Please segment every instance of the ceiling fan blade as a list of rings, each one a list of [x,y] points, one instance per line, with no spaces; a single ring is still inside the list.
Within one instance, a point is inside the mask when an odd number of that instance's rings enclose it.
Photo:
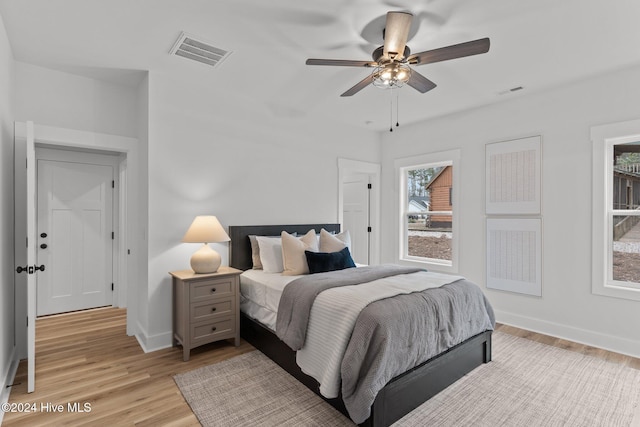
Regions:
[[[340,66],[365,67],[375,67],[378,63],[370,61],[346,60],[320,59],[306,59],[306,65],[317,65]]]
[[[341,97],[344,97],[351,96],[358,92],[373,82],[373,75],[368,75],[368,76],[359,82],[341,95]]]
[[[422,93],[424,93],[435,88],[437,85],[433,82],[414,70],[412,70],[410,78],[407,83],[410,86]]]
[[[489,38],[485,38],[476,40],[440,48],[414,54],[409,56],[407,59],[410,64],[416,65],[420,65],[432,63],[454,59],[488,52],[490,47],[490,42]]]
[[[384,32],[384,41],[383,56],[387,58],[399,60],[403,59],[404,55],[404,52],[412,22],[413,16],[410,12],[388,12]]]

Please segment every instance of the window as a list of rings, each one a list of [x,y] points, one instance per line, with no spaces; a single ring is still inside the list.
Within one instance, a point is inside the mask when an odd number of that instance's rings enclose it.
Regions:
[[[592,128],[594,157],[593,240],[593,276],[592,291],[597,294],[631,299],[640,300],[640,121],[633,121]]]
[[[611,280],[620,285],[640,289],[640,140],[631,142],[616,144],[609,147],[611,167],[608,173],[608,177],[612,182],[612,190],[608,199],[609,206],[607,214],[609,225],[608,229],[609,235],[607,241],[611,242],[610,257]]]
[[[454,207],[457,207],[458,193],[457,185],[459,172],[458,168],[459,150],[450,151],[396,160],[396,167],[399,184],[399,261],[425,263],[431,264],[430,268],[452,272],[457,270],[457,218]]]

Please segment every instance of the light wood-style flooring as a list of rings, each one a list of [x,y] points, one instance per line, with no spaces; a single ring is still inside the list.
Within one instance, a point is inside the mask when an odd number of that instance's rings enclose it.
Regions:
[[[126,336],[126,313],[124,309],[106,308],[53,316],[38,319],[36,330],[36,391],[30,395],[26,391],[26,363],[21,361],[11,393],[9,402],[37,404],[37,411],[32,413],[5,413],[2,426],[74,425],[145,426],[198,426],[198,422],[173,381],[173,375],[224,360],[254,349],[244,341],[236,348],[230,342],[224,341],[193,349],[189,362],[183,362],[181,348],[171,348],[145,354],[134,337]],[[498,324],[499,331],[573,351],[585,353],[640,370],[640,359],[630,357]],[[76,413],[66,411],[68,403],[90,404],[91,412]],[[65,411],[60,413],[41,412],[41,404],[64,405]]]

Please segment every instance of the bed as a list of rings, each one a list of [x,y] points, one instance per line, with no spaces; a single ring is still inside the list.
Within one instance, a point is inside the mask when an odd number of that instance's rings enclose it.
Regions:
[[[491,360],[491,330],[485,330],[448,349],[424,362],[391,379],[376,395],[370,410],[370,416],[360,425],[371,426],[388,426],[478,366]],[[317,380],[303,372],[296,362],[296,352],[275,335],[273,325],[268,320],[256,321],[254,313],[248,315],[243,312],[241,316],[241,334],[243,338],[336,408],[349,417],[342,394],[335,398],[325,398],[320,391],[320,386]],[[229,233],[231,238],[230,251],[230,265],[241,270],[251,270],[253,265],[249,235],[268,236],[276,236],[283,232],[303,234],[313,228],[317,234],[322,229],[335,233],[340,233],[340,224],[299,224],[295,225],[229,226]]]

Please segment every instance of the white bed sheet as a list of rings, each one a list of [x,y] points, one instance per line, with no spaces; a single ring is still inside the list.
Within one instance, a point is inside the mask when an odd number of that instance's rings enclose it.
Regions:
[[[262,270],[255,270],[251,269],[243,272],[240,276],[240,283],[241,301],[240,308],[244,313],[257,320],[275,332],[276,320],[278,305],[284,288],[287,284],[302,276],[284,276],[279,273],[267,273]]]

